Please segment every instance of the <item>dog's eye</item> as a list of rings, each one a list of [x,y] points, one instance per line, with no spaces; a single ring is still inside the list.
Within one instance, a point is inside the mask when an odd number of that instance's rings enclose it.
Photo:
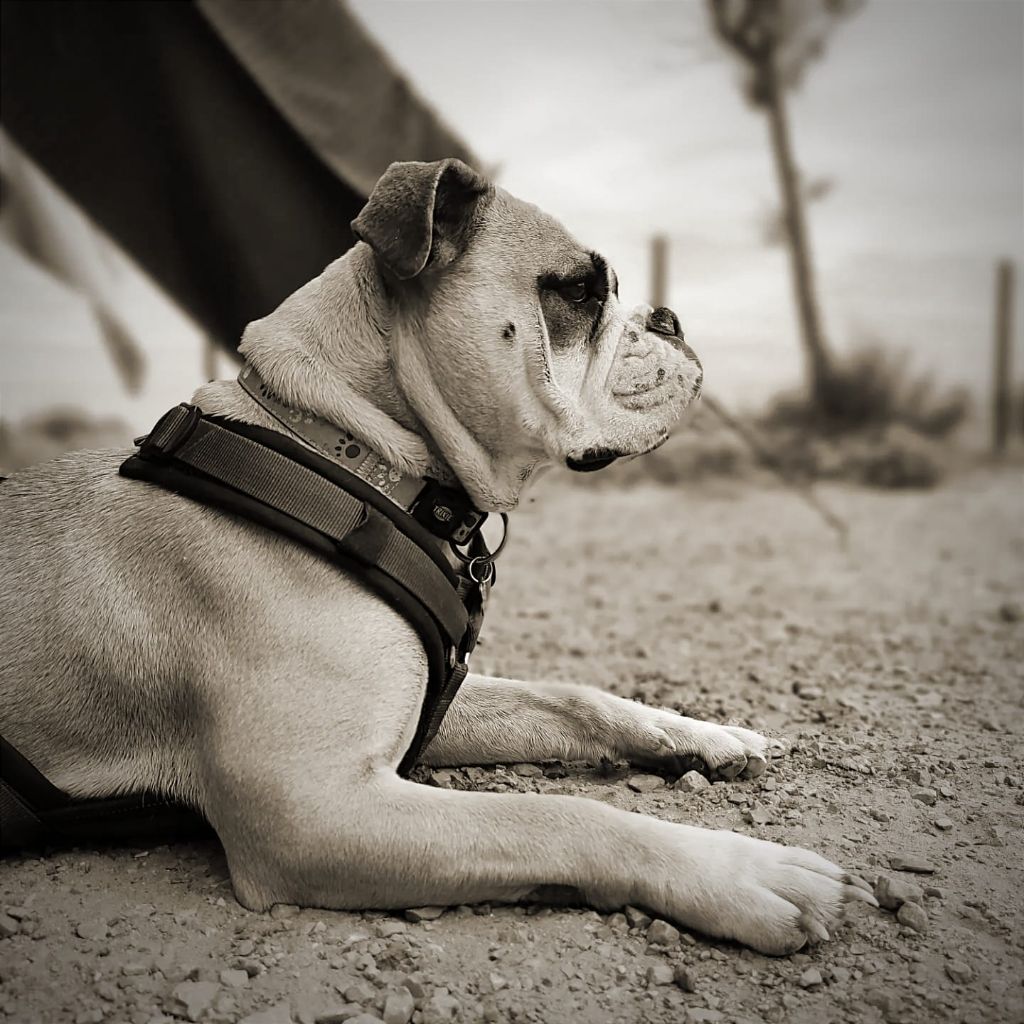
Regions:
[[[588,291],[586,283],[582,281],[564,285],[559,288],[559,293],[568,301],[575,303],[579,303],[585,301],[588,297]]]

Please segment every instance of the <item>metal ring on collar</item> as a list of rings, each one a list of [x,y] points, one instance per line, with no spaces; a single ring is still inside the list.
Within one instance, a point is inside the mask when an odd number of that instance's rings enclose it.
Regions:
[[[467,565],[467,573],[473,581],[480,585],[484,585],[490,581],[494,573],[493,561],[491,556],[477,556],[470,560]]]
[[[509,528],[509,522],[507,513],[498,513],[503,523],[503,536],[497,548],[492,552],[485,556],[485,560],[491,562],[495,561],[504,549],[508,540]],[[472,557],[462,551],[452,542],[450,546],[455,555],[465,564],[468,565],[481,559],[481,556]]]

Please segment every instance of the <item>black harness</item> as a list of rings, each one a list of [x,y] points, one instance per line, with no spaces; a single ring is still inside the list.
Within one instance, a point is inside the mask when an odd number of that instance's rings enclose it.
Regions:
[[[197,406],[182,404],[167,412],[118,470],[122,476],[151,483],[256,523],[305,545],[356,576],[409,621],[423,642],[430,674],[415,735],[399,766],[399,773],[406,776],[434,735],[466,675],[481,626],[485,601],[496,576],[493,561],[501,549],[489,553],[479,530],[487,514],[475,510],[465,492],[428,479],[407,511],[355,474],[282,433],[203,414]],[[175,838],[211,830],[199,814],[158,795],[146,793],[116,799],[75,800],[55,787],[0,736],[0,848],[4,851],[31,845]],[[445,548],[457,555],[454,569]]]

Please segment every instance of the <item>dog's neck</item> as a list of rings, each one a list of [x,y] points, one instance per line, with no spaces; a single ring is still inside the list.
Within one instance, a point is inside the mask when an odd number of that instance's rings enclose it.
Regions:
[[[521,490],[537,468],[537,458],[491,453],[456,419],[433,380],[423,352],[417,350],[414,339],[403,339],[402,352],[396,353],[385,286],[370,249],[360,244],[289,298],[269,316],[248,325],[239,350],[274,394],[290,407],[311,413],[358,437],[401,473],[460,483],[478,508],[485,511],[508,511],[517,505]],[[192,399],[206,412],[277,429],[279,425],[235,381],[219,381],[200,387]]]

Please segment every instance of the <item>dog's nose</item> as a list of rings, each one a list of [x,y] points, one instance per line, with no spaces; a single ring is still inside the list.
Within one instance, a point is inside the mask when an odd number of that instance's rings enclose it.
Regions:
[[[647,318],[646,329],[651,332],[674,339],[683,337],[679,321],[674,312],[666,307],[660,307],[651,311]]]

